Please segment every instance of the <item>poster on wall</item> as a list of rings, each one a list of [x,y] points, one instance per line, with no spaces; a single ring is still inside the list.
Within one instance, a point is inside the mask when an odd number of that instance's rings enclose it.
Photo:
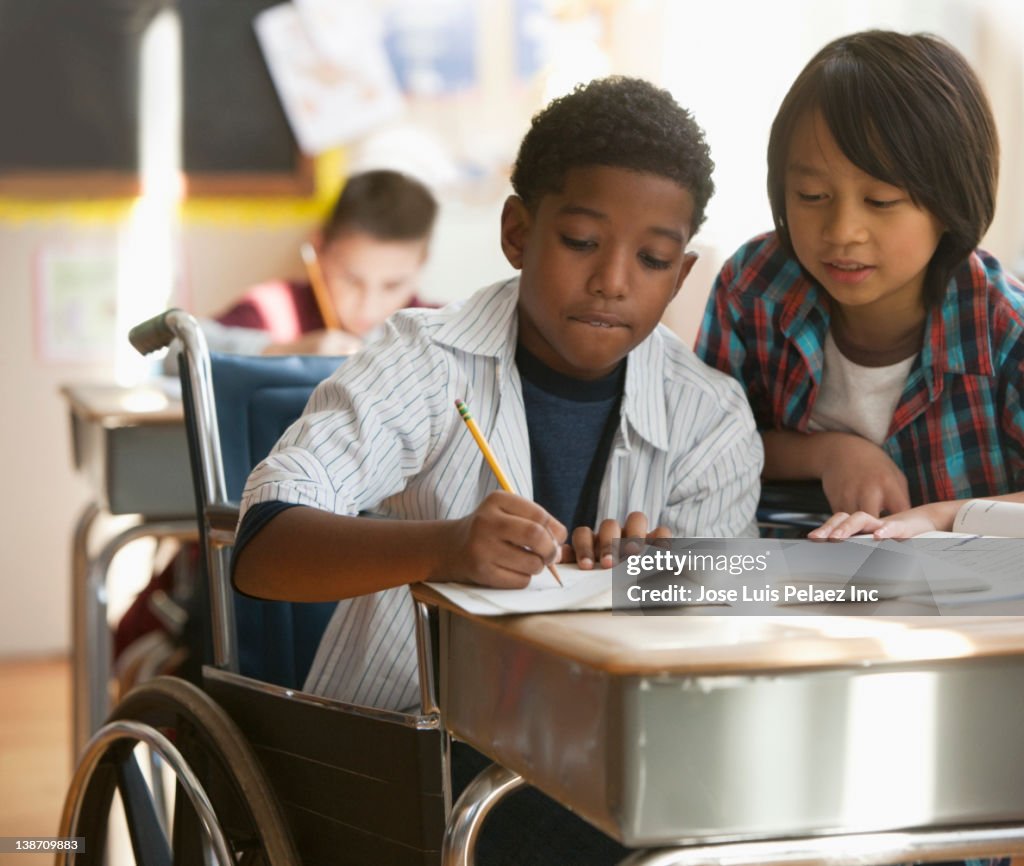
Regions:
[[[118,258],[116,244],[103,244],[46,246],[37,251],[34,278],[36,353],[39,361],[53,363],[71,363],[109,360],[114,354],[117,323],[118,279]]]
[[[254,22],[255,31],[286,115],[301,150],[307,155],[312,156],[350,141],[398,115],[403,107],[403,102],[381,41],[381,26],[372,11],[363,3],[347,0],[334,8],[320,4],[279,4],[259,13]],[[323,46],[332,46],[326,54]]]

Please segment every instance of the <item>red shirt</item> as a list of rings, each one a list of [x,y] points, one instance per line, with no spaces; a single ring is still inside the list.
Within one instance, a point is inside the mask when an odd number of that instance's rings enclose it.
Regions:
[[[275,343],[292,342],[305,333],[325,329],[324,320],[320,312],[310,283],[276,280],[260,284],[247,291],[237,303],[216,319],[220,324],[232,327],[244,327],[268,332]],[[406,307],[418,307],[431,306],[414,297]]]

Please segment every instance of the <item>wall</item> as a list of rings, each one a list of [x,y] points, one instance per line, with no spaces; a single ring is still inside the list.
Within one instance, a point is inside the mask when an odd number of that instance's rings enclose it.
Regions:
[[[119,223],[74,221],[52,215],[26,220],[0,211],[0,405],[5,407],[5,423],[0,426],[0,449],[5,493],[0,499],[0,655],[50,653],[65,650],[69,641],[69,565],[71,532],[89,491],[72,470],[66,406],[58,391],[63,382],[108,379],[113,373],[112,363],[59,364],[39,359],[33,343],[33,260],[40,247],[62,241],[107,242],[123,235],[127,228]],[[657,70],[682,70],[690,94],[738,80],[739,94],[721,90],[722,109],[697,118],[706,124],[748,108],[743,94],[758,85],[755,62],[798,68],[828,33],[884,22],[879,11],[897,4],[788,3],[786,16],[773,15],[748,28],[757,38],[747,43],[710,38],[694,41],[703,23],[690,13],[667,20],[665,0],[624,0],[609,48],[617,70],[656,77]],[[212,313],[248,284],[272,274],[299,273],[297,247],[309,227],[300,221],[231,220],[188,222],[180,229],[180,260],[192,308],[199,313]],[[974,58],[990,82],[1004,143],[1004,170],[998,221],[986,243],[1006,263],[1019,261],[1024,237],[1024,199],[1019,195],[1022,110],[1021,10],[1008,0],[991,0],[973,5],[981,13],[965,31]],[[424,297],[446,301],[510,273],[496,245],[501,189],[479,201],[446,201],[423,291]],[[720,198],[695,246],[703,255],[669,314],[672,322],[687,339],[691,339],[713,277],[724,256],[749,233],[768,226],[761,178],[763,156],[755,157],[749,179]],[[934,25],[938,16],[956,22],[967,13],[963,3],[904,3],[903,30]],[[730,133],[709,130],[713,146],[722,148],[722,172],[743,172],[750,157],[731,156]],[[771,22],[785,29],[779,40],[802,34],[808,42],[798,49],[787,41],[786,57],[773,59],[773,41],[762,36]],[[747,19],[764,4],[713,4],[717,16],[708,26],[735,19],[739,5]],[[650,38],[662,20],[676,21],[660,41]],[[767,107],[757,117],[770,118],[774,96],[757,96]],[[682,55],[692,51],[693,69]],[[742,163],[729,169],[730,158]]]

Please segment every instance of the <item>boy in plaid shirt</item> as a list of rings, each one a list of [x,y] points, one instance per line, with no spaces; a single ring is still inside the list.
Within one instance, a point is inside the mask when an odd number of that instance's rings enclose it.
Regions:
[[[871,31],[836,39],[811,60],[789,91],[773,123],[768,154],[768,186],[776,231],[750,241],[724,266],[712,291],[696,349],[703,359],[740,380],[747,392],[765,447],[764,479],[820,479],[833,510],[877,517],[926,503],[1024,490],[1024,289],[994,258],[975,248],[993,216],[998,160],[996,129],[980,84],[959,52],[935,37]]]

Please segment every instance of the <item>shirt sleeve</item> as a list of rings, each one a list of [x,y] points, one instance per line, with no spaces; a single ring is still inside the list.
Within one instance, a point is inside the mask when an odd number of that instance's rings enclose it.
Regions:
[[[742,382],[742,368],[748,352],[743,329],[742,310],[732,297],[737,265],[738,253],[722,267],[713,284],[698,333],[695,352],[706,363]]]
[[[756,510],[760,494],[760,478],[764,459],[762,442],[743,391],[736,381],[724,380],[720,389],[702,395],[703,406],[694,414],[693,443],[669,466],[670,482],[665,511],[665,523],[678,537],[757,537]]]
[[[753,412],[759,430],[776,429],[779,425],[772,395],[766,388],[766,382],[789,372],[776,369],[764,370],[765,364],[773,364],[775,341],[784,339],[774,319],[773,305],[751,297],[751,293],[764,285],[756,269],[761,256],[759,244],[755,241],[740,248],[724,265],[715,279],[705,310],[694,351],[706,364],[730,376],[739,383]]]
[[[1024,393],[1024,340],[1016,339],[1006,353],[1007,358],[1006,369],[1002,372],[1001,419],[1001,427],[1005,451],[1006,471],[1011,492],[1024,491]]]
[[[458,387],[459,375],[447,354],[431,344],[426,335],[403,334],[390,322],[383,339],[353,356],[315,390],[302,416],[287,430],[266,459],[251,472],[242,499],[242,516],[257,503],[276,501],[308,506],[338,514],[349,515],[375,511],[384,500],[404,490],[445,440],[450,421],[458,416],[444,403],[449,386]]]
[[[250,541],[273,519],[282,512],[296,506],[289,503],[274,501],[261,503],[248,510],[238,527],[231,555],[230,571],[233,581],[236,563],[241,552]]]
[[[255,300],[255,290],[251,290],[240,298],[230,307],[216,317],[216,321],[223,326],[231,328],[243,328],[270,331],[273,323],[269,321],[262,308]]]

